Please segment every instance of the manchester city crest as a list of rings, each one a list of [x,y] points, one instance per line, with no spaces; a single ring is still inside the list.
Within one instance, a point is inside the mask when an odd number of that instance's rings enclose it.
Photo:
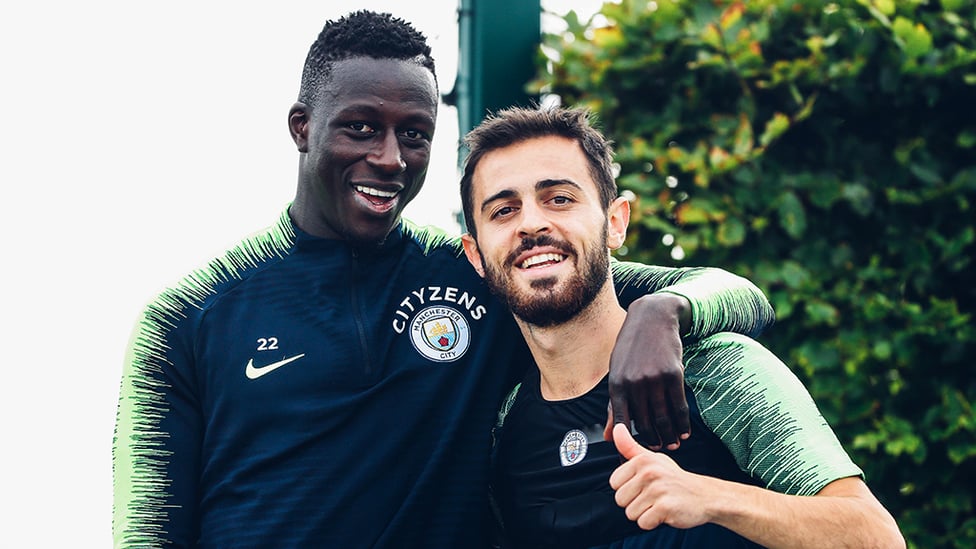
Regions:
[[[422,323],[422,329],[427,342],[433,348],[440,351],[447,351],[453,348],[457,341],[457,327],[454,321],[450,317],[442,316],[426,322]]]
[[[442,362],[449,362],[459,359],[467,350],[470,343],[470,329],[466,317],[453,308],[445,306],[434,306],[422,310],[412,319],[410,324],[411,340],[416,350],[429,359]]]
[[[563,467],[574,465],[583,460],[587,452],[588,447],[587,436],[580,430],[574,429],[566,433],[559,449],[560,460]]]

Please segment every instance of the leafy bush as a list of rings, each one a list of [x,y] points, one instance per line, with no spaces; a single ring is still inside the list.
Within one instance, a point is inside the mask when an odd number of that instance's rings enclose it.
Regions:
[[[635,195],[627,258],[658,264],[718,265],[749,278],[766,291],[777,312],[778,323],[763,336],[763,342],[795,369],[852,456],[864,468],[869,485],[895,516],[912,547],[976,547],[976,520],[973,508],[976,483],[976,387],[972,367],[976,355],[974,246],[976,218],[976,4],[968,0],[780,0],[721,1],[624,0],[606,4],[594,18],[582,22],[570,11],[565,34],[546,35],[533,92],[558,94],[564,103],[587,105],[598,113],[602,127],[617,143],[621,188]]]

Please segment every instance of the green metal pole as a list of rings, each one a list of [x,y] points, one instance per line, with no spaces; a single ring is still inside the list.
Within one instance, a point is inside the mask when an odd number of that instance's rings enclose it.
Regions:
[[[540,39],[541,0],[460,0],[459,15],[459,51],[458,72],[454,89],[444,101],[457,107],[459,131],[461,137],[483,120],[486,114],[513,105],[527,106],[537,98],[527,93],[526,86],[535,76]],[[463,144],[459,143],[459,164],[467,154]]]
[[[540,24],[541,8],[539,0],[460,0],[459,25],[460,50],[456,88],[460,136],[464,134],[480,122],[488,112],[513,105],[527,105],[535,98],[526,93],[526,85],[535,75],[540,38]]]

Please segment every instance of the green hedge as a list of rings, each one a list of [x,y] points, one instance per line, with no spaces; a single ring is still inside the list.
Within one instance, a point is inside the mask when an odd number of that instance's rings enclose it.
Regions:
[[[539,75],[530,91],[559,95],[564,103],[588,105],[597,112],[602,126],[617,144],[621,188],[635,195],[626,258],[659,264],[721,266],[751,279],[768,293],[779,320],[761,339],[803,378],[845,447],[865,471],[868,483],[894,515],[912,547],[975,547],[976,438],[974,363],[976,356],[974,244],[976,237],[976,9],[972,0],[732,1],[625,1],[605,4],[597,18],[582,22],[571,11],[566,33],[544,36]]]

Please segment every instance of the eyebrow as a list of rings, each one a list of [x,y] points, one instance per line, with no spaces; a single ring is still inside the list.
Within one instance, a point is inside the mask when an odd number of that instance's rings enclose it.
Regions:
[[[341,122],[346,119],[359,117],[372,118],[379,116],[382,110],[372,103],[364,101],[360,103],[351,103],[334,111],[333,117]],[[435,124],[435,118],[431,117],[429,113],[425,112],[420,108],[406,114],[397,125],[424,125],[431,129],[431,134]]]
[[[562,185],[567,185],[582,190],[582,187],[574,181],[566,179],[544,179],[537,182],[534,189],[538,191],[549,188]],[[504,189],[486,198],[481,204],[482,213],[488,206],[492,202],[503,199],[507,199],[516,196],[516,192],[510,189]]]

